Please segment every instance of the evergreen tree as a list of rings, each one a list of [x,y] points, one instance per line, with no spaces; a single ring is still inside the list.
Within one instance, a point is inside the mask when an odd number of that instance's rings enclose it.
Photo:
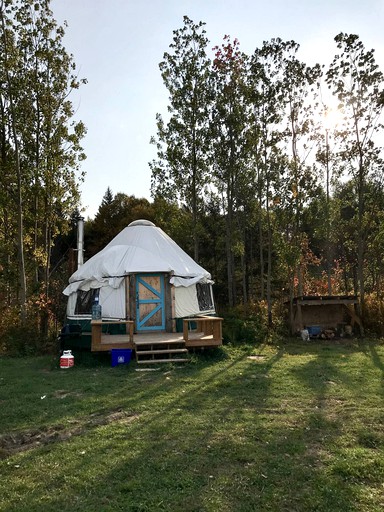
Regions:
[[[154,221],[154,210],[152,205],[146,198],[137,198],[133,195],[129,196],[121,192],[114,195],[108,186],[94,219],[86,222],[85,237],[86,254],[87,258],[92,256],[104,248],[115,236],[132,222],[139,219],[145,219],[150,221]]]

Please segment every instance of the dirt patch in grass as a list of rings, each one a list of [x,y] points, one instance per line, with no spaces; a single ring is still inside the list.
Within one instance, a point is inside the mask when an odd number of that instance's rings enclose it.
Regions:
[[[78,436],[84,434],[93,428],[118,422],[121,423],[130,423],[139,417],[139,414],[129,413],[119,409],[107,412],[99,412],[91,414],[85,422],[77,419],[68,420],[69,425],[60,424],[52,427],[44,427],[28,430],[21,432],[6,434],[0,436],[0,459],[6,458],[18,452],[25,451],[52,443],[65,441],[74,436]]]
[[[64,390],[58,390],[53,393],[53,397],[59,399],[63,399],[69,396],[71,396],[76,398],[80,398],[82,395],[83,394],[75,392],[71,392]]]

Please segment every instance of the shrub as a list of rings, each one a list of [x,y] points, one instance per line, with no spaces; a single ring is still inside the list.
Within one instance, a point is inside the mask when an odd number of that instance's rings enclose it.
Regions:
[[[230,317],[225,317],[223,325],[223,336],[224,342],[229,342],[233,344],[245,342],[258,342],[262,341],[265,335],[264,329],[260,325],[259,323],[253,320],[246,320],[229,316]]]
[[[228,310],[219,312],[224,319],[223,328],[223,336],[224,342],[229,342],[233,344],[240,343],[273,343],[286,329],[284,322],[284,316],[279,303],[274,304],[273,311],[274,325],[272,329],[268,328],[268,313],[266,301],[259,301],[237,306]]]
[[[365,297],[365,305],[364,309],[363,320],[366,331],[372,334],[379,336],[384,336],[384,299],[379,295],[375,293],[371,293]]]
[[[0,313],[0,354],[6,354],[12,356],[19,356],[51,353],[57,349],[57,335],[55,323],[48,316],[48,322],[49,327],[46,332],[42,331],[40,323],[42,317],[39,305],[36,301],[28,303],[27,308],[25,325],[21,325],[19,307],[11,306],[4,306]]]

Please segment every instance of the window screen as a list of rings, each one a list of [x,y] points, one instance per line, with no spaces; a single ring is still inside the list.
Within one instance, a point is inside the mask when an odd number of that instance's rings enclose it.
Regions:
[[[77,298],[76,305],[75,314],[92,314],[92,306],[96,298],[99,298],[99,289],[92,289],[88,291],[77,290]]]
[[[209,284],[204,284],[198,283],[196,286],[197,296],[199,308],[200,311],[204,311],[213,310],[214,308],[213,300],[211,290],[211,285]]]

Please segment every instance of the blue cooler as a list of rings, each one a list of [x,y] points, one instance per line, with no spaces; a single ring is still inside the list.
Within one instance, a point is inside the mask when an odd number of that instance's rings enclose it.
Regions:
[[[321,326],[316,326],[316,325],[314,326],[308,326],[307,329],[309,333],[310,337],[315,337],[320,335],[322,331],[322,330]]]
[[[114,367],[121,364],[129,364],[131,358],[132,350],[130,349],[112,349],[111,351],[112,357],[112,361],[111,366]]]

